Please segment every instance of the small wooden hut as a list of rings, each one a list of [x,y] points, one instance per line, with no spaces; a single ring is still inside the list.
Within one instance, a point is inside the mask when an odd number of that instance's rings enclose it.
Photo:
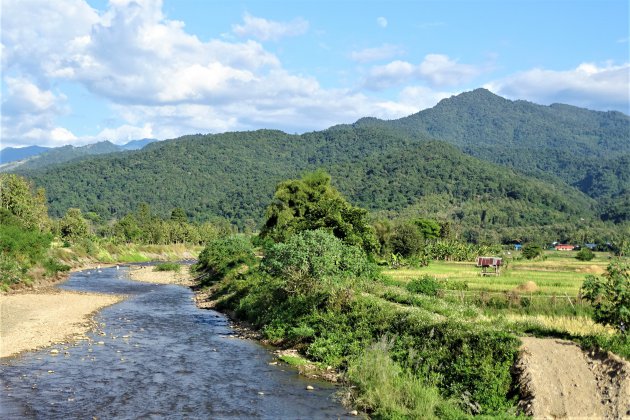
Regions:
[[[481,274],[482,276],[489,275],[500,275],[500,268],[502,265],[502,258],[496,257],[477,257],[476,262],[476,266],[482,268]]]

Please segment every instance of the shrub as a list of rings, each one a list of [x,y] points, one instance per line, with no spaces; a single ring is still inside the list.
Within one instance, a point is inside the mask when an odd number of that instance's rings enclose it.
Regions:
[[[542,255],[543,253],[543,249],[538,245],[532,244],[528,244],[522,247],[522,256],[525,258],[530,260],[538,257]]]
[[[154,271],[170,271],[179,272],[181,268],[182,267],[178,264],[173,262],[164,262],[166,263],[161,263],[155,266],[153,270]]]
[[[588,275],[582,286],[582,293],[585,299],[589,301],[594,309],[594,320],[606,325],[610,325],[620,330],[623,334],[627,334],[630,330],[630,269],[629,264],[618,260],[611,262],[607,268],[607,272],[601,277],[597,277],[592,275]]]
[[[376,274],[376,266],[370,262],[361,248],[345,244],[342,240],[324,230],[302,232],[293,236],[285,243],[275,244],[268,249],[260,267],[264,272],[281,279],[284,283],[284,289],[287,293],[306,296],[322,293],[329,294],[334,293],[341,287],[347,286],[356,281],[372,277]]]
[[[254,264],[255,260],[255,256],[252,245],[246,238],[239,236],[231,236],[226,238],[218,239],[209,242],[199,255],[198,262],[193,268],[195,271],[207,273],[209,280],[218,280],[224,277],[231,271],[244,265],[249,266]]]
[[[412,280],[407,284],[407,290],[413,293],[417,293],[432,296],[436,296],[440,287],[440,283],[434,278],[428,275],[423,276]]]
[[[591,249],[587,248],[583,248],[577,253],[575,258],[581,261],[591,261],[595,256],[595,255]]]

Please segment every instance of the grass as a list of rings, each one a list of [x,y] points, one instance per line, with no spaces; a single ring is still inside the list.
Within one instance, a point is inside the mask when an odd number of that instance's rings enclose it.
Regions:
[[[181,268],[181,267],[178,263],[172,262],[166,262],[158,264],[154,267],[153,271],[169,271],[180,272]]]
[[[465,282],[471,291],[499,292],[511,291],[526,282],[533,281],[539,288],[533,295],[563,296],[567,294],[572,297],[576,297],[586,276],[590,274],[598,275],[603,273],[608,263],[608,253],[596,253],[596,259],[586,262],[576,260],[574,252],[546,251],[545,255],[546,259],[534,261],[515,259],[513,254],[504,260],[509,264],[504,268],[499,276],[481,276],[479,268],[472,262],[457,262],[433,261],[426,267],[414,269],[385,270],[385,274],[394,280],[405,283],[413,279],[426,274],[439,278]]]

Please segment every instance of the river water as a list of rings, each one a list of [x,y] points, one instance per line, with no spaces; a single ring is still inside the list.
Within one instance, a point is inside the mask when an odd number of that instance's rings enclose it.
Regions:
[[[214,311],[198,309],[194,304],[192,291],[182,286],[139,283],[128,280],[126,269],[106,268],[99,273],[95,271],[74,273],[60,288],[81,291],[127,294],[130,298],[103,310],[94,318],[100,326],[86,339],[70,345],[57,345],[58,356],[46,349],[3,360],[0,369],[0,419],[25,418],[50,419],[86,418],[111,419],[193,418],[210,419],[233,418],[305,419],[346,417],[346,411],[334,398],[336,389],[332,384],[305,379],[286,365],[268,365],[274,357],[267,349],[252,341],[235,338],[226,317]],[[306,390],[307,385],[313,386],[315,390]]]

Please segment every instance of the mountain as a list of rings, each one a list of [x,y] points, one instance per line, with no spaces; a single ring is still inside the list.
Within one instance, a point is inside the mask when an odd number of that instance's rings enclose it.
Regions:
[[[146,139],[134,140],[122,145],[116,145],[108,141],[104,141],[92,144],[77,147],[69,145],[53,148],[34,146],[16,149],[8,148],[3,149],[1,153],[3,157],[2,164],[0,167],[0,172],[19,171],[37,169],[69,161],[83,158],[94,155],[142,149],[145,145],[158,141],[155,139]],[[5,156],[5,151],[9,152]]]
[[[51,148],[46,147],[36,146],[29,146],[21,148],[14,148],[10,147],[4,148],[0,151],[0,164],[21,160],[40,154],[50,149]]]
[[[630,158],[630,117],[620,112],[598,112],[562,104],[543,106],[520,100],[514,101],[508,100],[483,89],[477,89],[441,101],[434,107],[397,120],[389,121],[367,118],[356,121],[355,126],[388,128],[413,138],[429,137],[453,144],[466,153],[484,160],[513,168],[523,173],[545,179],[559,179],[578,188],[600,202],[600,211],[604,217],[618,221],[630,218],[630,208],[620,214],[607,214],[606,209],[625,197],[630,188],[630,167],[626,165]]]
[[[119,146],[120,150],[137,150],[141,149],[147,145],[154,142],[159,141],[156,139],[143,138],[145,139],[135,140],[129,141],[129,142]]]
[[[602,113],[561,105],[543,106],[521,101],[509,101],[484,90],[476,90],[440,102],[436,107],[399,120],[385,121],[371,118],[302,135],[291,135],[274,130],[186,136],[169,141],[148,144],[141,150],[95,156],[25,172],[39,185],[46,188],[51,214],[60,217],[70,206],[96,212],[105,217],[121,217],[146,201],[156,213],[167,215],[174,207],[182,207],[197,220],[224,217],[241,226],[260,224],[277,182],[322,167],[331,173],[334,185],[354,203],[381,215],[434,216],[454,222],[473,236],[492,232],[504,239],[536,230],[567,232],[606,220],[618,223],[630,220],[628,189],[628,139],[623,134],[628,125],[628,117],[619,113]]]

